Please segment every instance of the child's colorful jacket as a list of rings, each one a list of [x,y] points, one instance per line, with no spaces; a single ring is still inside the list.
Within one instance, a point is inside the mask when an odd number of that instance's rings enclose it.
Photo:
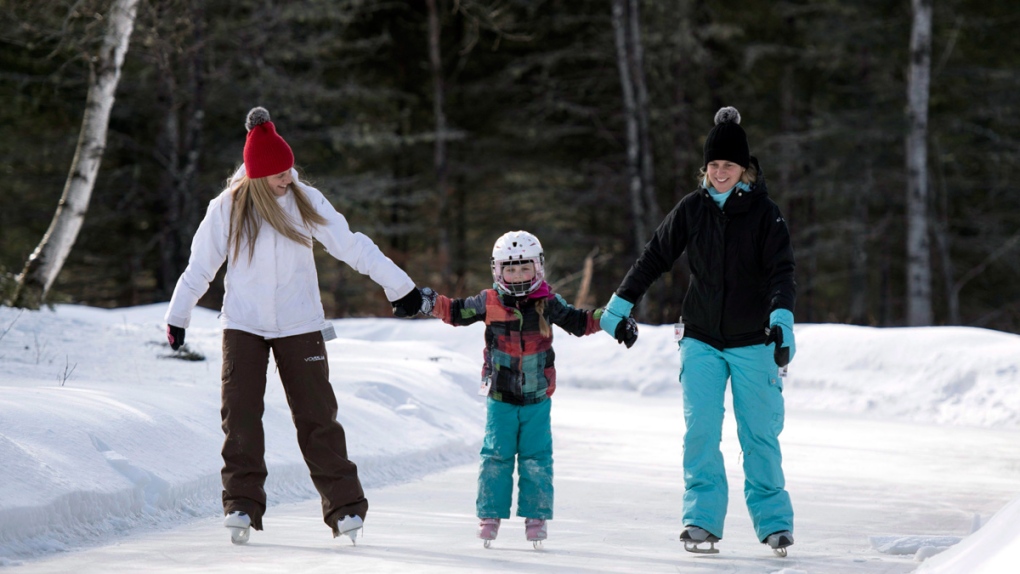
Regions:
[[[551,335],[545,338],[540,332],[539,315],[535,305],[541,300],[545,301],[544,315],[548,323],[557,325],[574,336],[585,336],[601,330],[594,311],[576,309],[558,295],[552,293],[548,285],[544,282],[539,289],[525,297],[515,297],[490,289],[465,299],[452,299],[438,294],[432,314],[450,325],[462,326],[481,321],[486,323],[483,377],[491,379],[489,396],[495,400],[516,405],[539,404],[554,393],[556,379]]]

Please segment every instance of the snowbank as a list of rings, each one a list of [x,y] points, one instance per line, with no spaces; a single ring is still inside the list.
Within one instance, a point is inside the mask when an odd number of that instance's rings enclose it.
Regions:
[[[188,346],[206,359],[190,362],[169,358],[162,320],[164,304],[110,311],[69,305],[30,313],[0,306],[0,526],[0,564],[102,540],[138,527],[170,527],[194,517],[219,513],[221,432],[219,414],[220,329],[214,312],[198,309],[187,335]],[[333,322],[339,338],[328,343],[330,368],[352,459],[357,462],[367,489],[412,479],[436,470],[476,460],[484,419],[484,401],[476,395],[482,350],[482,325],[454,329],[435,320],[356,319]],[[798,325],[798,353],[786,383],[787,409],[817,410],[949,425],[972,425],[1014,429],[1020,426],[1020,336],[969,328],[879,329],[838,325]],[[679,357],[671,326],[642,326],[638,345],[628,350],[603,334],[577,339],[557,330],[556,345],[560,386],[625,389],[645,394],[677,393]],[[287,403],[275,373],[270,374],[265,416],[271,504],[316,497],[299,452]],[[1020,508],[1015,502],[973,536],[925,565],[925,572],[951,572],[954,568],[935,569],[941,560],[975,560],[973,552],[1017,560]],[[984,546],[1003,547],[1003,552],[993,553]]]

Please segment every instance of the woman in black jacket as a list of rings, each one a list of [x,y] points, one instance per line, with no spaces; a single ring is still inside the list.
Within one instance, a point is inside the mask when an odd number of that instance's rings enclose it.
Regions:
[[[690,284],[682,306],[681,373],[686,428],[683,459],[685,483],[682,538],[688,551],[715,553],[714,543],[722,538],[729,491],[720,448],[726,382],[730,380],[745,477],[744,494],[757,537],[782,556],[793,542],[793,511],[783,475],[778,437],[783,427],[784,409],[780,372],[794,356],[793,310],[795,301],[794,261],[789,232],[778,206],[768,197],[764,176],[756,158],[751,156],[738,111],[730,106],[717,111],[714,125],[705,142],[700,188],[683,198],[662,222],[608,304],[600,322],[603,330],[612,335],[650,285],[686,251],[691,269]],[[710,543],[710,548],[698,548],[704,542]]]

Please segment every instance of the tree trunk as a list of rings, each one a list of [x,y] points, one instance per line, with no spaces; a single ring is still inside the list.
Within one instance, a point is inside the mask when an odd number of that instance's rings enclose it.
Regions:
[[[847,319],[850,324],[866,325],[870,323],[868,314],[869,302],[869,286],[868,277],[869,269],[868,246],[869,224],[867,195],[874,186],[873,169],[869,160],[866,165],[863,181],[859,189],[853,189],[850,185],[847,191],[851,197],[853,218],[850,241],[851,257],[849,262],[850,278],[849,306]]]
[[[615,36],[618,67],[623,98],[626,135],[627,180],[629,189],[636,254],[640,254],[643,244],[648,238],[645,223],[646,219],[639,166],[640,160],[640,146],[637,105],[630,67],[631,67],[627,39],[628,33],[626,0],[613,0],[612,11],[612,19]]]
[[[913,21],[911,34],[909,74],[907,90],[908,108],[908,131],[906,144],[907,186],[907,324],[911,326],[924,326],[933,324],[932,295],[932,277],[928,225],[927,133],[931,59],[932,0],[912,0]]]
[[[452,283],[452,268],[450,258],[450,241],[448,227],[450,223],[449,213],[450,209],[446,145],[447,123],[444,108],[444,86],[440,44],[440,24],[436,0],[426,0],[428,9],[429,45],[429,57],[433,80],[433,110],[435,122],[434,168],[436,172],[438,200],[437,230],[439,234],[438,241],[438,263],[442,275],[441,288],[446,290]]]
[[[634,0],[613,0],[612,17],[623,100],[626,129],[626,140],[627,176],[631,206],[635,253],[639,256],[654,224],[649,223],[651,206],[655,203],[649,201],[649,197],[654,198],[654,191],[646,188],[646,179],[652,176],[649,157],[647,166],[643,160],[647,150],[642,142],[651,138],[642,135],[641,122],[640,97],[644,98],[645,116],[644,120],[647,124],[647,92],[642,97],[643,79],[640,83],[635,80],[636,75],[644,73],[634,68],[641,59],[635,44],[640,40],[634,36],[634,28],[640,24],[633,21],[637,9],[629,4]],[[635,315],[648,320],[649,297],[644,297],[638,302]]]
[[[77,147],[63,193],[50,226],[40,243],[28,259],[16,286],[12,304],[19,307],[38,308],[45,299],[75,241],[84,220],[105,147],[109,120],[122,67],[136,15],[138,0],[114,0],[107,17],[108,24],[99,53],[93,59],[85,109]]]
[[[591,307],[593,303],[590,289],[592,281],[594,268],[594,260],[599,251],[597,247],[586,255],[583,266],[581,281],[575,301],[574,306],[578,308],[587,308]]]
[[[628,45],[631,61],[630,70],[636,97],[636,111],[638,122],[641,183],[645,207],[647,229],[654,229],[658,224],[662,216],[658,204],[655,191],[654,162],[649,115],[649,98],[644,69],[644,53],[640,30],[639,0],[627,0],[629,9],[628,16]]]
[[[195,190],[202,148],[202,135],[204,124],[204,86],[205,14],[202,0],[192,0],[188,8],[192,24],[190,43],[191,47],[181,66],[185,87],[182,103],[178,93],[173,54],[162,54],[157,63],[161,93],[166,101],[166,116],[161,136],[160,153],[164,166],[160,195],[164,204],[159,245],[160,259],[157,289],[163,297],[169,298],[179,277],[187,265],[190,252],[190,238],[194,235],[202,215]]]

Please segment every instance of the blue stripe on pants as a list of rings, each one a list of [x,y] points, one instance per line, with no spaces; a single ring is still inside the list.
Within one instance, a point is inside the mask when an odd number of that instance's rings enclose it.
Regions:
[[[793,511],[781,466],[782,458],[778,437],[784,425],[784,407],[781,381],[769,347],[762,345],[720,350],[696,340],[684,337],[680,344],[682,366],[680,378],[682,384],[686,427],[683,458],[685,489],[683,500],[683,525],[699,525],[721,539],[728,500],[728,488],[720,446],[726,383],[730,380],[739,441],[743,452],[744,488],[745,499],[758,539],[762,540],[770,534],[782,530],[793,530]]]
[[[510,518],[515,458],[518,466],[518,517],[553,519],[553,471],[551,426],[550,422],[551,398],[536,404],[523,406],[508,404],[488,398],[486,432],[482,447],[476,506],[478,518]]]

